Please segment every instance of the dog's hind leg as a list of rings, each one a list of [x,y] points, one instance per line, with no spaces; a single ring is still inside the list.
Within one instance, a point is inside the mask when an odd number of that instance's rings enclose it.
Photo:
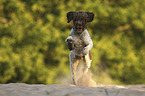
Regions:
[[[76,59],[72,51],[69,55],[70,63],[71,72],[72,76],[73,84],[76,85],[77,84],[77,80],[75,79],[77,79],[76,74],[77,64],[78,66],[79,61],[80,60]]]
[[[84,58],[85,63],[83,71],[83,74],[87,74],[89,68],[90,68],[92,60],[91,53],[89,52]]]

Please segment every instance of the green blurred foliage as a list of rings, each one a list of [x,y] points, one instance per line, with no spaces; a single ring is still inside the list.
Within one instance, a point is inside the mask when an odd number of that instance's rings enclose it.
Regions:
[[[49,84],[60,83],[59,80],[71,75],[69,67],[69,51],[66,46],[65,40],[69,34],[73,23],[67,24],[66,13],[70,11],[89,11],[94,13],[95,15],[94,21],[88,24],[88,30],[94,42],[94,46],[92,50],[93,56],[93,60],[92,64],[91,69],[97,82],[107,84],[106,81],[116,84],[145,84],[145,77],[144,73],[145,69],[145,12],[145,5],[144,0],[116,0],[52,0],[0,0],[0,83],[18,82],[33,83],[38,83]]]

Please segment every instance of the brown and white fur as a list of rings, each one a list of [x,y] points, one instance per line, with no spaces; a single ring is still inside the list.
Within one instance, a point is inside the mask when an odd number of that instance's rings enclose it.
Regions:
[[[88,72],[88,68],[90,68],[92,59],[91,57],[91,53],[90,50],[92,49],[93,45],[93,43],[89,33],[86,28],[88,22],[89,22],[93,21],[94,17],[94,14],[89,12],[84,12],[78,11],[80,12],[68,12],[67,15],[68,24],[72,19],[73,21],[73,28],[71,30],[70,34],[66,40],[67,44],[67,46],[71,52],[70,53],[69,55],[70,65],[72,76],[73,82],[76,86],[77,83],[76,78],[76,72],[77,66],[80,60],[82,60],[86,63],[85,64],[83,71],[83,74],[86,74]]]

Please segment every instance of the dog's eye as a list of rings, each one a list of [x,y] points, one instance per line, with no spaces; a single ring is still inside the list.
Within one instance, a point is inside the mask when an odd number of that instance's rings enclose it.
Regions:
[[[77,21],[79,19],[75,18],[74,21]]]
[[[78,21],[78,17],[76,15],[73,20],[76,21]]]

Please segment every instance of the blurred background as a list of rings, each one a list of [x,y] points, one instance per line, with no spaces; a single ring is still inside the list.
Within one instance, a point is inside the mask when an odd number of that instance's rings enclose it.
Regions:
[[[72,27],[72,22],[68,24],[67,22],[66,13],[70,11],[84,11],[93,12],[95,15],[94,21],[89,23],[87,28],[92,38],[94,45],[91,51],[93,56],[92,64],[90,70],[92,71],[94,80],[99,84],[145,84],[145,4],[144,0],[81,0],[0,0],[0,83],[13,83],[17,82],[21,83],[38,84],[58,84],[65,80],[71,78],[71,74],[69,64],[69,51],[66,45],[65,40],[68,36]]]

